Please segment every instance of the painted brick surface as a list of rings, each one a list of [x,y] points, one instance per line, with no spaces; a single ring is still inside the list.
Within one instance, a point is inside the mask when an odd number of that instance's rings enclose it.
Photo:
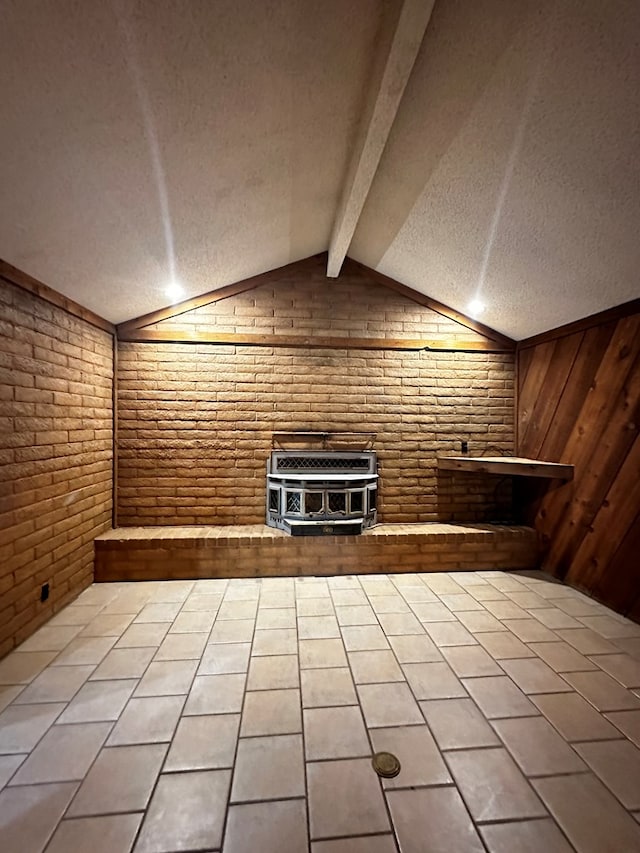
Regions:
[[[112,503],[112,389],[113,363],[111,335],[27,292],[2,280],[0,292],[0,657],[31,634],[35,629],[92,582],[94,537],[110,527]],[[50,598],[45,604],[40,602],[41,585],[50,583]]]
[[[385,522],[509,520],[510,488],[500,478],[436,473],[436,456],[459,453],[461,439],[468,439],[470,453],[513,453],[514,359],[511,354],[383,350],[279,348],[181,343],[120,343],[118,365],[118,524],[125,525],[226,524],[260,523],[265,517],[265,470],[273,430],[373,431],[380,464],[379,518]],[[329,281],[303,264],[296,276],[163,321],[154,328],[200,332],[208,330],[353,337],[386,336],[474,341],[482,339],[474,332],[358,274],[343,274],[338,281]]]

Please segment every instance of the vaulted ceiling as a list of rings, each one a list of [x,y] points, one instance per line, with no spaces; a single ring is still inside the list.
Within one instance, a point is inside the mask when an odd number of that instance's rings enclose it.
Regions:
[[[631,0],[359,0],[4,0],[0,9],[0,257],[112,321],[121,322],[167,305],[166,284],[177,278],[188,298],[320,252],[329,251],[329,271],[335,275],[345,254],[466,314],[474,297],[487,305],[481,321],[518,340],[640,296],[640,4]]]

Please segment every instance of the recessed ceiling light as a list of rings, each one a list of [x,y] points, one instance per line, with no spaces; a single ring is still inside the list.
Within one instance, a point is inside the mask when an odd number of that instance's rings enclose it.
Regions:
[[[170,298],[173,303],[177,302],[181,300],[184,294],[184,288],[177,282],[173,282],[165,287],[165,295]]]
[[[471,316],[477,316],[481,314],[485,309],[485,304],[479,299],[475,298],[470,301],[468,305],[468,310]]]

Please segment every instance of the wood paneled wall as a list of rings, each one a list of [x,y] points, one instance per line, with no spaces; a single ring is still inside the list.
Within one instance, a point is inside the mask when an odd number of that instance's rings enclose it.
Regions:
[[[623,310],[610,311],[588,321],[521,344],[518,353],[518,451],[519,455],[574,464],[575,479],[567,484],[552,483],[540,493],[528,495],[529,520],[533,520],[547,547],[543,566],[548,572],[584,590],[619,611],[640,620],[640,383],[640,309],[637,302]]]

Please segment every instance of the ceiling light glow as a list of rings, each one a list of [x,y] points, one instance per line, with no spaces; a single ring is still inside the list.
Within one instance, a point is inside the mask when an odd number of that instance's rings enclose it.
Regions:
[[[468,306],[468,310],[471,316],[477,316],[483,313],[485,309],[485,305],[480,299],[474,298],[469,302]]]
[[[183,298],[184,294],[184,289],[179,283],[174,281],[169,284],[165,287],[165,295],[174,303],[178,302]]]

